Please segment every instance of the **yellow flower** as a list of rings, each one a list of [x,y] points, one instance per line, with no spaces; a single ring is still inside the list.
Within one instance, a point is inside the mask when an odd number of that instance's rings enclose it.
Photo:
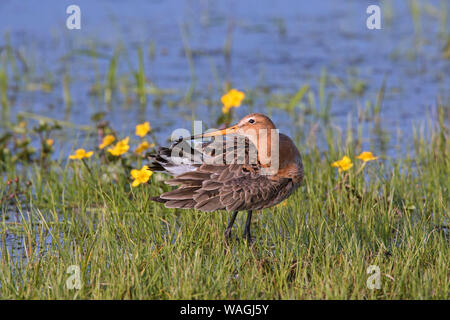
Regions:
[[[139,144],[135,151],[135,152],[139,154],[148,149],[153,147],[154,146],[153,142],[152,144],[150,144],[146,141],[143,141],[143,142]]]
[[[84,158],[88,158],[92,156],[93,155],[93,151],[87,152],[83,149],[77,149],[74,155],[69,155],[69,159],[78,159],[80,160]]]
[[[148,167],[149,166],[144,166],[139,170],[135,169],[131,170],[131,175],[134,180],[132,184],[132,187],[136,187],[143,183],[144,183],[148,182],[153,173]]]
[[[52,139],[48,139],[45,141],[47,145],[51,147],[52,145],[53,147],[54,141],[53,139]]]
[[[344,156],[341,160],[334,162],[330,165],[333,167],[338,167],[338,172],[345,171],[353,167],[353,163],[352,163],[350,158],[346,156]]]
[[[276,206],[278,207],[286,207],[287,205],[287,200],[285,200],[283,201]]]
[[[149,122],[145,122],[141,124],[138,124],[136,127],[136,135],[140,137],[144,137],[151,129]]]
[[[221,97],[221,101],[223,104],[222,112],[226,114],[233,107],[238,107],[240,106],[242,101],[245,97],[245,94],[235,89],[233,89]]]
[[[112,135],[106,135],[103,139],[101,144],[99,146],[100,149],[104,149],[105,147],[110,145],[111,144],[115,141],[115,137]]]
[[[364,162],[373,161],[371,160],[375,160],[379,157],[375,157],[372,153],[373,152],[362,152],[359,156],[355,157],[357,158],[364,161]]]
[[[126,139],[121,140],[118,142],[116,144],[113,148],[108,148],[107,151],[111,153],[111,154],[115,156],[119,156],[127,152],[129,149],[130,148],[128,144],[129,140],[129,137],[124,138]]]

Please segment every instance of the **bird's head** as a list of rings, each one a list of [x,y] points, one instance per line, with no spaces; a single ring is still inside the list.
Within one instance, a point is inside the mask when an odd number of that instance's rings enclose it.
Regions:
[[[205,133],[189,137],[192,139],[196,139],[223,136],[233,134],[246,137],[256,147],[258,159],[262,166],[271,166],[276,162],[276,169],[278,169],[279,139],[278,131],[270,118],[260,113],[254,113],[248,115],[243,118],[235,125],[225,129]],[[275,155],[276,161],[273,160]]]
[[[255,138],[263,134],[266,135],[270,135],[271,131],[277,129],[271,120],[271,119],[263,114],[259,113],[253,113],[244,117],[236,124],[228,128],[211,132],[201,134],[189,137],[191,139],[195,139],[211,137],[228,135],[229,134],[237,134],[249,137],[250,140],[255,143],[260,139],[255,140]]]

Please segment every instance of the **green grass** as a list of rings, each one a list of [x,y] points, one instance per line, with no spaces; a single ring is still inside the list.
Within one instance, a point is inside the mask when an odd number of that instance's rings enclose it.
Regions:
[[[80,161],[58,161],[45,168],[30,166],[25,170],[10,166],[6,171],[8,178],[21,177],[7,185],[5,178],[0,182],[1,216],[0,229],[0,297],[4,299],[212,299],[448,299],[450,291],[450,251],[448,230],[440,227],[449,224],[449,202],[450,170],[448,129],[441,120],[441,126],[433,130],[428,138],[416,136],[414,150],[396,159],[384,158],[367,163],[363,174],[355,175],[360,165],[349,145],[323,152],[317,148],[302,149],[306,177],[303,186],[282,205],[256,213],[252,225],[255,244],[249,248],[244,241],[233,241],[228,247],[224,242],[223,234],[229,214],[225,212],[206,213],[190,210],[170,210],[148,199],[168,188],[162,183],[163,175],[155,174],[148,185],[131,189],[128,175],[120,170],[109,174],[96,156],[88,160],[91,175]],[[346,149],[356,165],[345,173],[338,174],[329,164],[346,154]],[[367,267],[377,265],[381,272],[381,288],[373,291],[367,288]],[[82,286],[79,290],[66,288],[70,265],[80,266]],[[245,215],[241,213],[232,234],[241,238]],[[18,224],[7,218],[15,215],[21,219]],[[15,237],[18,246],[10,245]]]

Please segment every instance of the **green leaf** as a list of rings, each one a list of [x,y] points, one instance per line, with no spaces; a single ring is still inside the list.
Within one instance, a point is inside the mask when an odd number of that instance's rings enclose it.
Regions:
[[[290,113],[296,107],[303,98],[306,93],[309,89],[309,85],[307,84],[306,84],[302,86],[297,92],[290,100],[287,106],[287,109]]]

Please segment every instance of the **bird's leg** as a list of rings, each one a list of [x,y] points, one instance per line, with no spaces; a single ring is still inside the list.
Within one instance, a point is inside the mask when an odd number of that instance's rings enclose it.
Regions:
[[[225,240],[228,241],[230,237],[231,233],[231,230],[234,224],[236,217],[238,213],[238,211],[234,211],[228,222],[227,229],[226,227],[225,234]]]
[[[246,238],[247,242],[250,243],[251,241],[251,237],[250,230],[252,214],[252,210],[248,210],[247,213],[247,218],[245,227],[243,237]]]

